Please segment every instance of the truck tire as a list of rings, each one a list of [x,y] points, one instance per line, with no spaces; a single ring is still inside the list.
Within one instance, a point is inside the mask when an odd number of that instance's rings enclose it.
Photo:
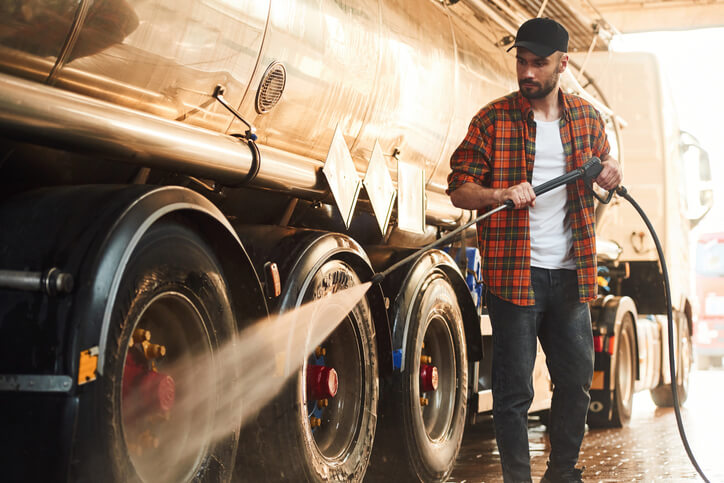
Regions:
[[[688,323],[684,315],[678,314],[676,321],[678,332],[678,346],[676,366],[677,372],[677,393],[680,405],[684,403],[688,397],[689,378],[691,369],[692,357],[692,342]],[[671,384],[663,384],[649,391],[655,404],[659,407],[674,407],[674,402],[671,390]],[[661,370],[669,372],[668,365]],[[668,352],[668,347],[664,347],[663,350]]]
[[[220,349],[235,336],[235,318],[220,263],[206,242],[190,228],[179,221],[162,219],[145,232],[123,270],[117,297],[113,300],[111,322],[107,338],[102,375],[96,383],[97,400],[95,434],[86,435],[99,443],[95,452],[102,454],[100,462],[105,481],[126,482],[229,481],[238,441],[239,423],[226,426],[222,434],[213,434],[214,427],[221,417],[219,404],[226,380],[207,381],[205,398],[194,409],[178,404],[184,397],[199,390],[194,381],[184,375],[193,367],[213,360],[216,368]],[[146,343],[163,345],[165,352],[155,348],[157,359],[147,357]],[[79,480],[98,481],[99,474],[85,476],[82,469]],[[225,415],[225,423],[239,419]]]
[[[433,271],[424,281],[414,300],[408,320],[403,366],[384,383],[384,400],[373,460],[368,481],[406,481],[441,482],[446,480],[453,468],[462,440],[467,407],[468,366],[463,321],[456,294],[447,278],[441,272]],[[430,390],[428,375],[433,366],[437,371],[437,388]]]
[[[237,466],[238,481],[310,482],[339,481],[361,481],[368,465],[376,428],[379,391],[375,327],[367,295],[360,301],[322,344],[306,357],[302,369],[297,371],[270,405],[263,409],[253,423],[244,428]],[[362,283],[353,268],[344,261],[330,258],[311,277],[303,293],[303,302],[308,302]],[[313,394],[313,388],[307,383],[310,372],[319,366],[336,370],[338,389],[335,396],[317,400]]]
[[[621,428],[627,425],[631,417],[636,376],[636,364],[635,337],[632,314],[628,312],[623,315],[620,331],[617,336],[617,347],[616,351],[613,398],[611,411],[589,412],[588,419],[589,426],[598,428],[609,427]]]
[[[614,398],[611,427],[622,427],[628,424],[631,417],[633,402],[633,396],[635,391],[636,369],[637,360],[635,347],[636,343],[636,338],[633,323],[633,318],[631,313],[626,313],[623,318],[618,340],[615,381]]]
[[[616,365],[615,384],[613,392],[613,405],[609,427],[622,428],[631,420],[631,410],[633,406],[634,385],[636,381],[636,338],[633,328],[633,318],[630,313],[626,313],[623,318],[618,336],[618,347],[616,351]]]

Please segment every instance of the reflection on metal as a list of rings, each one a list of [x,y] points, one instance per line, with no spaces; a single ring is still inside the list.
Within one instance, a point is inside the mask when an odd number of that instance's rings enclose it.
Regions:
[[[398,226],[402,230],[420,234],[424,233],[425,227],[425,177],[424,170],[413,164],[400,161],[398,164]]]
[[[124,162],[163,169],[214,180],[228,186],[235,186],[246,178],[253,165],[253,154],[245,144],[230,136],[136,112],[117,106],[35,83],[0,74],[0,129],[8,138],[95,155]],[[321,172],[323,165],[321,161],[259,144],[262,162],[251,186],[276,191],[309,200],[325,199],[329,192]],[[428,221],[435,224],[453,225],[466,215],[464,211],[451,206],[448,196],[437,190],[428,194],[430,198]]]
[[[383,237],[386,233],[389,222],[394,206],[394,202],[396,193],[394,185],[378,142],[375,142],[368,168],[363,182]]]
[[[89,9],[92,2],[88,0],[82,0],[79,5],[76,11],[75,16],[62,48],[58,57],[46,80],[47,83],[52,85],[55,78],[58,72],[64,65],[70,57],[81,30]]]
[[[255,105],[257,113],[262,114],[269,112],[280,100],[286,84],[286,70],[281,62],[272,62],[263,75],[257,92]]]
[[[333,128],[339,124],[359,173],[365,173],[376,140],[384,153],[399,147],[406,162],[420,166],[427,173],[428,223],[447,224],[468,215],[453,207],[444,191],[450,156],[461,140],[474,113],[487,102],[515,89],[514,60],[496,42],[515,33],[521,20],[536,14],[544,0],[461,0],[444,7],[438,2],[407,0],[380,2],[376,0],[322,1],[219,0],[167,2],[79,1],[49,3],[51,24],[41,16],[22,16],[13,2],[0,6],[0,72],[43,83],[56,62],[82,3],[90,8],[70,54],[54,75],[56,114],[24,111],[24,105],[10,108],[20,116],[3,135],[151,167],[158,167],[234,185],[248,173],[253,160],[248,147],[215,134],[239,132],[236,121],[211,95],[216,85],[226,86],[225,101],[257,129],[262,162],[252,186],[278,191],[309,199],[331,199],[321,172]],[[544,14],[561,20],[572,33],[572,46],[590,46],[594,21],[569,13],[574,9],[564,0],[549,0]],[[80,113],[60,110],[89,107],[88,98],[113,104],[93,106],[84,121]],[[23,99],[13,88],[0,105]],[[157,118],[181,121],[177,130]],[[160,126],[164,134],[150,135],[151,126]],[[66,137],[59,125],[74,126]],[[188,125],[210,130],[202,135]],[[391,177],[396,180],[396,166],[390,165]],[[87,96],[79,104],[73,93]],[[0,123],[11,122],[0,112]],[[597,40],[597,50],[606,43]]]
[[[323,171],[346,227],[349,228],[361,187],[361,181],[357,173],[355,166],[341,130],[337,127],[334,134],[324,166]]]
[[[43,85],[0,74],[0,128],[6,137],[38,144],[57,147],[132,163],[174,171],[181,169],[188,174],[215,179],[225,184],[233,185],[243,180],[252,165],[252,155],[249,148],[232,137],[180,123],[162,119]]]

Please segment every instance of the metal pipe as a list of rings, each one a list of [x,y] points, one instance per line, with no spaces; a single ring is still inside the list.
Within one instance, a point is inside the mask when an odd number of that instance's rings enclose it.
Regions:
[[[76,151],[140,165],[176,171],[183,166],[183,170],[192,175],[213,178],[223,183],[232,184],[240,182],[252,164],[251,151],[232,137],[156,117],[43,85],[0,74],[0,128],[4,136],[27,142]]]
[[[41,291],[53,296],[58,293],[68,293],[72,291],[73,285],[73,279],[72,275],[62,272],[56,268],[52,268],[44,272],[14,271],[16,270],[0,270],[0,288],[30,291]]]

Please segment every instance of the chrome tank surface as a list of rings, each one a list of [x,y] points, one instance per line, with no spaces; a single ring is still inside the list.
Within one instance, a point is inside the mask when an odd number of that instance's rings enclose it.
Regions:
[[[0,4],[0,71],[162,117],[224,133],[242,132],[246,130],[211,95],[218,84],[225,86],[225,98],[256,126],[261,145],[320,161],[325,159],[336,127],[340,127],[359,173],[364,173],[375,141],[379,141],[394,177],[397,160],[390,155],[397,149],[400,159],[425,168],[429,190],[438,193],[445,189],[449,155],[461,140],[474,113],[487,102],[515,88],[514,59],[494,43],[503,36],[493,23],[479,23],[451,14],[448,8],[433,0],[58,0],[48,1],[28,0]],[[258,114],[254,104],[261,75],[272,62],[281,62],[287,70],[286,89],[278,105],[266,114]]]
[[[390,171],[396,172],[397,160],[390,155],[397,150],[401,160],[417,164],[425,169],[428,183],[445,186],[449,156],[462,139],[472,115],[487,102],[509,90],[514,84],[512,59],[470,25],[452,20],[446,8],[431,0],[349,0],[345,1],[275,0],[271,4],[269,27],[257,71],[240,109],[257,127],[261,143],[317,159],[324,159],[337,126],[341,128],[358,170],[364,173],[375,141],[379,141]],[[259,76],[274,61],[283,62],[288,73],[287,89],[279,105],[268,114],[257,116],[253,105]],[[241,130],[235,124],[229,132]]]
[[[209,96],[218,83],[228,88],[227,99],[235,105],[240,102],[256,63],[264,34],[270,0],[165,0],[76,0],[26,1],[0,7],[0,70],[124,106],[218,131],[225,131],[231,121],[228,112]]]

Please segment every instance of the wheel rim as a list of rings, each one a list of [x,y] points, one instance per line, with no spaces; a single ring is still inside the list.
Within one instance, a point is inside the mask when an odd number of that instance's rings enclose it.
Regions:
[[[632,343],[629,331],[625,328],[621,332],[619,339],[619,347],[617,365],[617,390],[620,391],[621,401],[627,410],[630,410],[633,391],[633,374]]]
[[[426,364],[431,365],[437,369],[437,389],[424,391],[424,385],[420,377],[415,377],[413,384],[417,384],[415,393],[421,394],[418,402],[419,412],[428,438],[432,441],[439,441],[446,438],[449,433],[456,405],[457,389],[457,367],[453,339],[449,323],[443,312],[437,308],[430,314],[423,338],[420,361],[416,368],[416,375],[420,373],[420,364]]]
[[[198,361],[212,357],[211,340],[201,315],[189,298],[179,292],[165,292],[152,299],[133,323],[134,331],[127,351],[122,383],[121,402],[122,429],[129,456],[139,478],[143,481],[188,481],[194,476],[208,450],[209,433],[199,433],[199,428],[211,428],[213,417],[212,404],[200,404],[183,410],[173,401],[183,399],[194,390],[189,379],[184,377]],[[174,397],[169,399],[168,387],[158,395],[155,385],[146,384],[148,380],[158,379],[158,375],[173,381]],[[165,347],[165,354],[156,353],[156,357],[149,357],[144,347],[150,344]]]
[[[338,460],[347,455],[359,436],[362,416],[362,402],[365,398],[365,369],[363,365],[363,355],[359,342],[360,336],[353,318],[348,316],[309,358],[303,374],[305,400],[307,404],[307,422],[318,452],[327,460]],[[310,386],[308,377],[313,367],[333,368],[338,382],[336,393],[331,397],[315,399],[316,394]]]

